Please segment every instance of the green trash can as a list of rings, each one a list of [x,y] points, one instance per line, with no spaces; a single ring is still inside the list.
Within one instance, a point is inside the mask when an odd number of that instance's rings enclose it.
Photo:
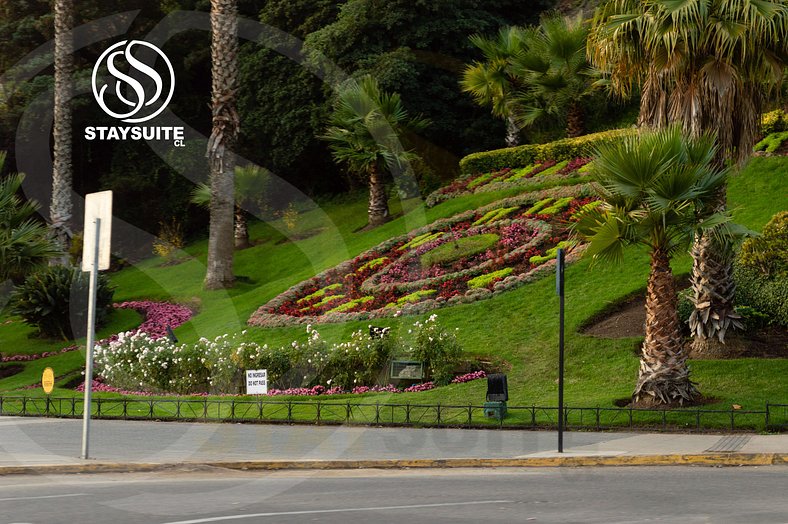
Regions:
[[[507,411],[507,405],[505,401],[489,401],[485,402],[483,406],[485,417],[494,418],[498,420],[502,420],[506,417]]]
[[[491,418],[495,418],[500,421],[504,419],[507,413],[508,387],[507,378],[505,374],[492,374],[487,376],[487,388],[486,401],[483,406],[485,417]]]

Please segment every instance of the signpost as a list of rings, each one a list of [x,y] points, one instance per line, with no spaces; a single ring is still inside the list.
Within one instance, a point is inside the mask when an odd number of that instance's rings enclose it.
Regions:
[[[267,374],[266,368],[261,370],[246,370],[246,395],[265,395],[268,393]]]
[[[89,441],[93,369],[93,353],[95,342],[96,297],[97,289],[98,271],[109,269],[110,263],[111,231],[112,215],[112,191],[105,191],[86,195],[82,263],[83,272],[90,272],[88,306],[86,358],[83,417],[82,458],[89,459]]]
[[[556,292],[559,297],[559,371],[558,394],[558,452],[563,454],[564,409],[564,402],[563,398],[564,388],[564,276],[565,256],[564,249],[558,249],[556,261]]]

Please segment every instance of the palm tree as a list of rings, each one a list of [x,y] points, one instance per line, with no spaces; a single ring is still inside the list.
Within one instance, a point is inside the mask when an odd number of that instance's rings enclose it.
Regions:
[[[383,93],[374,77],[366,76],[359,81],[351,81],[341,88],[334,102],[328,128],[321,138],[328,141],[335,160],[348,166],[352,173],[364,178],[368,181],[370,193],[368,211],[369,226],[374,227],[389,221],[388,197],[384,182],[385,171],[399,170],[416,157],[414,153],[403,149],[401,140],[405,132],[415,132],[425,128],[429,122],[419,117],[409,117],[398,93]]]
[[[207,154],[211,172],[210,226],[207,270],[204,284],[206,289],[218,289],[231,287],[234,281],[233,268],[233,257],[234,175],[235,159],[232,149],[235,145],[239,130],[239,119],[236,109],[238,78],[237,4],[235,0],[211,0],[211,25],[212,43],[211,48],[212,70],[212,133],[208,142]]]
[[[491,106],[493,115],[505,120],[507,128],[506,143],[507,147],[513,147],[519,144],[519,128],[514,117],[514,97],[517,87],[517,80],[510,70],[511,59],[522,51],[524,31],[518,27],[513,26],[500,29],[497,38],[486,38],[478,34],[470,37],[472,44],[483,52],[484,62],[476,61],[465,68],[462,75],[461,86],[463,91],[471,94],[478,106]]]
[[[749,157],[759,131],[759,120],[764,101],[776,93],[782,83],[788,54],[788,7],[783,0],[691,0],[680,2],[669,0],[610,0],[599,8],[595,15],[588,48],[593,63],[607,73],[612,91],[627,97],[642,85],[640,124],[657,128],[678,122],[693,137],[712,131],[718,138],[720,146],[715,161],[721,166],[727,161],[743,162]],[[721,345],[728,327],[734,324],[737,317],[733,309],[734,286],[731,277],[732,250],[730,246],[715,244],[710,237],[700,236],[693,249],[693,282],[695,310],[691,318],[691,327],[696,338],[693,345],[696,353],[725,353]],[[722,186],[717,195],[717,204],[707,212],[725,210],[725,190]]]
[[[235,187],[235,218],[234,237],[235,249],[244,249],[250,247],[250,241],[248,227],[247,212],[259,215],[267,210],[267,197],[266,193],[270,182],[270,172],[257,166],[250,165],[242,167],[236,167],[234,179]],[[210,207],[211,189],[208,184],[199,184],[192,193],[191,202],[203,206]]]
[[[584,213],[574,228],[579,236],[590,242],[586,254],[601,261],[621,261],[625,245],[641,245],[648,249],[651,261],[646,300],[646,336],[642,347],[639,376],[632,398],[637,404],[681,404],[696,400],[699,394],[689,375],[677,311],[677,295],[670,263],[673,256],[688,249],[695,231],[733,229],[726,214],[716,213],[699,222],[697,213],[705,208],[719,187],[724,184],[728,172],[714,164],[716,149],[713,138],[707,135],[694,139],[684,139],[679,128],[674,127],[628,139],[621,143],[601,146],[594,164],[594,174],[598,193],[604,205]]]
[[[71,100],[73,96],[74,52],[73,36],[71,32],[74,22],[74,11],[73,0],[54,0],[54,26],[55,32],[54,69],[53,158],[52,193],[50,208],[51,224],[53,235],[61,248],[63,256],[52,261],[64,265],[68,264],[67,249],[69,245],[71,232],[69,226],[72,216],[72,127]]]
[[[21,283],[29,272],[47,264],[49,260],[62,254],[59,244],[51,237],[46,227],[33,218],[39,207],[37,203],[29,200],[24,202],[18,195],[24,179],[22,174],[8,176],[0,181],[0,289],[7,280],[17,283]],[[0,152],[0,171],[2,171],[6,156],[4,152]]]
[[[583,100],[592,93],[593,81],[593,72],[586,59],[586,45],[588,30],[581,18],[571,19],[555,14],[543,17],[539,26],[525,33],[522,51],[512,58],[510,71],[519,80],[523,88],[516,98],[518,107],[523,107],[518,119],[523,126],[531,125],[548,115],[567,120],[567,136],[574,137],[582,135],[584,131]]]

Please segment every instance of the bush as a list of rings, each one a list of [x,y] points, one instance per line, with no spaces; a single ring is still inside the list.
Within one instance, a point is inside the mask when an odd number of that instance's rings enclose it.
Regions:
[[[771,321],[784,326],[788,326],[788,278],[769,278],[757,269],[749,268],[738,262],[734,267],[734,279],[737,285],[736,298],[737,304],[751,307],[768,315]]]
[[[777,109],[762,115],[761,128],[764,135],[768,135],[774,133],[784,131],[788,131],[788,115],[781,109]]]
[[[434,382],[439,385],[448,384],[453,378],[455,369],[460,363],[462,349],[454,334],[443,330],[437,322],[437,316],[433,314],[423,322],[414,322],[415,339],[411,354],[414,359],[424,361],[426,370]]]
[[[782,131],[769,134],[754,146],[754,151],[764,151],[767,153],[772,153],[778,150],[784,142],[788,141],[788,131]]]
[[[322,373],[326,385],[332,387],[338,386],[349,390],[357,386],[372,386],[378,384],[386,384],[388,379],[386,374],[388,361],[399,349],[399,340],[387,332],[371,336],[369,331],[356,331],[351,336],[350,341],[342,343],[332,348],[328,356],[327,363]]]
[[[636,129],[626,128],[585,135],[577,138],[569,138],[543,144],[531,144],[515,147],[489,151],[474,153],[463,158],[460,162],[460,169],[462,174],[466,175],[499,171],[504,168],[519,168],[527,166],[538,160],[550,159],[556,161],[571,160],[578,157],[586,157],[593,156],[600,145],[617,141],[627,136],[637,133]]]
[[[783,278],[788,276],[788,211],[781,211],[774,215],[769,222],[765,225],[761,235],[757,237],[747,239],[743,244],[739,258],[739,263],[745,268],[757,271],[770,278]]]
[[[688,288],[679,292],[677,298],[677,311],[680,322],[684,325],[688,324],[690,316],[694,310],[693,296],[693,292],[692,288]]]
[[[89,275],[76,268],[67,268],[60,265],[43,269],[31,275],[16,289],[13,299],[13,313],[22,317],[27,324],[37,327],[41,335],[47,337],[61,337],[65,339],[79,338],[85,334],[87,319],[87,304],[89,288]],[[99,275],[96,308],[96,327],[105,324],[112,310],[112,303],[114,291],[105,275]]]

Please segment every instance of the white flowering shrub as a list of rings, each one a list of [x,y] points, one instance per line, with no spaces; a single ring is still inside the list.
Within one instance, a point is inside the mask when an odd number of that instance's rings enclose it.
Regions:
[[[409,352],[413,358],[425,361],[429,373],[436,382],[445,383],[451,380],[462,351],[454,335],[445,331],[438,325],[436,315],[432,315],[428,320],[414,323],[415,337],[413,348],[404,348],[398,338],[379,331],[373,337],[369,331],[356,330],[348,341],[333,345],[328,344],[312,326],[307,326],[305,342],[295,341],[284,347],[271,347],[241,340],[242,335],[221,335],[213,339],[203,338],[192,344],[176,344],[165,338],[154,338],[142,332],[122,334],[105,345],[96,347],[95,360],[97,371],[108,384],[125,391],[167,392],[183,394],[198,393],[223,393],[242,392],[244,369],[267,369],[271,389],[311,388],[317,385],[349,390],[383,383],[389,377],[385,375],[391,356]]]
[[[117,339],[104,346],[97,346],[95,350],[95,362],[98,372],[107,382],[117,388],[133,391],[188,393],[207,392],[227,392],[240,387],[239,368],[230,356],[238,348],[254,352],[256,344],[238,341],[236,336],[221,335],[212,340],[204,338],[193,344],[176,344],[165,338],[152,339],[147,333],[129,333],[119,334]]]
[[[95,363],[97,370],[106,381],[116,387],[129,390],[164,391],[171,391],[171,382],[175,365],[176,345],[166,339],[154,339],[145,333],[139,332],[129,332],[119,334],[118,338],[105,346],[95,346]]]
[[[360,330],[352,333],[350,340],[331,347],[327,357],[322,375],[326,378],[326,385],[333,387],[338,386],[349,390],[358,386],[370,386],[383,383],[389,378],[385,375],[389,360],[399,349],[400,345],[398,339],[385,333],[380,333],[375,336],[371,336],[369,331]]]
[[[424,361],[427,372],[436,384],[441,385],[449,383],[454,376],[454,371],[459,365],[463,351],[454,333],[447,331],[437,323],[437,315],[433,314],[423,322],[417,321],[413,324],[413,328],[409,332],[415,333],[414,344],[409,350],[414,359]]]

